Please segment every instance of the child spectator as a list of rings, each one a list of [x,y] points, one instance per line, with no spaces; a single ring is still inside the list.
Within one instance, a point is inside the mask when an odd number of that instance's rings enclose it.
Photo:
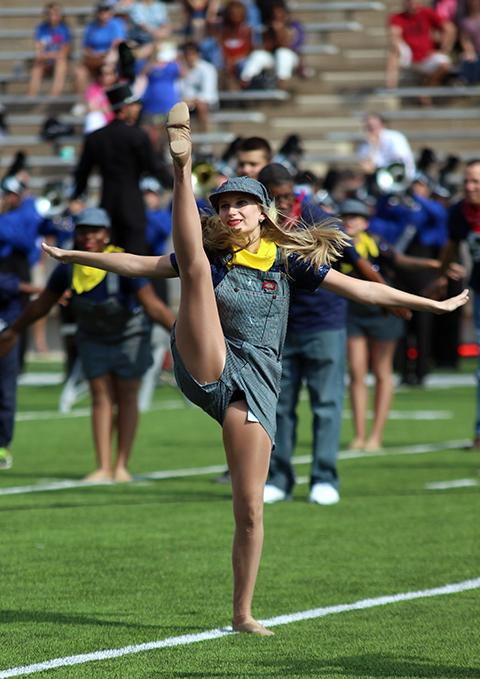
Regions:
[[[280,3],[273,5],[270,10],[270,21],[265,30],[263,41],[263,49],[254,50],[247,59],[241,71],[241,79],[244,84],[248,84],[265,70],[274,70],[278,86],[283,88],[292,77],[295,71],[301,64],[300,52],[304,41],[304,29],[300,22],[292,20],[289,10]]]
[[[181,81],[182,99],[188,103],[190,111],[196,112],[200,127],[203,131],[207,131],[209,119],[209,112],[211,108],[215,108],[218,104],[218,77],[216,68],[211,64],[201,58],[198,45],[195,42],[191,41],[184,44],[182,49],[185,68],[185,73]]]
[[[77,92],[82,95],[90,79],[94,79],[105,62],[116,62],[117,57],[115,48],[126,38],[126,28],[123,21],[113,15],[113,10],[116,3],[111,0],[102,0],[97,4],[95,19],[87,25],[84,33],[82,45],[83,51],[81,62],[76,69],[76,78]]]
[[[252,51],[253,41],[252,29],[247,22],[247,11],[241,0],[230,0],[226,5],[224,9],[222,23],[218,38],[222,53],[224,74],[226,78],[226,86],[234,88],[238,83],[239,74],[244,65],[247,58]]]
[[[154,52],[144,68],[141,75],[146,76],[147,84],[142,98],[143,104],[142,124],[148,133],[155,149],[159,150],[162,145],[161,135],[166,114],[174,104],[180,100],[179,89],[179,83],[183,72],[177,58],[177,51],[175,45],[166,43],[162,45],[156,42]]]
[[[63,90],[68,67],[68,58],[70,53],[72,40],[70,29],[63,19],[61,7],[56,3],[48,3],[44,9],[45,20],[37,26],[35,32],[35,48],[36,52],[32,68],[28,92],[29,96],[36,96],[39,92],[42,80],[45,74],[53,74],[53,80],[50,92],[50,96],[59,96]]]
[[[87,113],[85,118],[84,133],[88,134],[103,127],[114,119],[114,115],[110,106],[106,91],[114,85],[117,79],[117,75],[113,64],[104,64],[101,68],[99,74],[95,80],[87,86],[84,96],[87,106]]]

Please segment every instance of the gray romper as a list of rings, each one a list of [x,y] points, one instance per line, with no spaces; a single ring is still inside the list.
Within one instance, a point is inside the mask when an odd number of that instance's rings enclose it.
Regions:
[[[232,400],[245,399],[249,410],[258,420],[273,442],[276,428],[276,411],[281,375],[281,354],[285,338],[289,308],[290,284],[286,274],[280,266],[280,252],[278,251],[274,267],[266,272],[242,266],[233,266],[214,289],[227,349],[225,367],[218,381],[202,385],[197,382],[186,369],[176,347],[174,330],[172,334],[172,350],[176,380],[181,390],[189,399],[222,424],[228,406]],[[317,286],[327,272],[327,266],[320,279],[316,279]],[[228,255],[223,261],[228,261],[232,255]]]

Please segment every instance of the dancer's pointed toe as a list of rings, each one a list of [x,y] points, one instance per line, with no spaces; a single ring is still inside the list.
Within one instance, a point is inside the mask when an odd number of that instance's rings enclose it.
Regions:
[[[166,126],[169,142],[170,154],[175,163],[180,166],[184,166],[191,156],[192,143],[191,142],[190,119],[188,106],[183,102],[179,102],[169,111]]]

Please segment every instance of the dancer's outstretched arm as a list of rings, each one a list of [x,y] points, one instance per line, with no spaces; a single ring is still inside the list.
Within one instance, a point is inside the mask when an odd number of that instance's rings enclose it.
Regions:
[[[165,278],[172,278],[178,275],[171,264],[169,255],[155,256],[146,256],[127,253],[97,253],[74,250],[66,250],[43,243],[41,248],[51,257],[65,263],[77,263],[109,271],[123,276],[132,277]]]
[[[327,274],[322,284],[323,288],[359,303],[398,306],[404,306],[414,310],[431,312],[437,314],[448,313],[465,304],[470,296],[467,288],[462,293],[454,297],[441,301],[434,300],[404,292],[386,285],[358,279],[345,275],[331,268]]]

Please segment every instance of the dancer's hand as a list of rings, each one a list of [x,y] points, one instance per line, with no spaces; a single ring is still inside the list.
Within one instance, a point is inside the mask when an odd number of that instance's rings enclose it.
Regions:
[[[53,246],[49,245],[45,242],[42,242],[41,246],[44,252],[51,257],[57,260],[65,263],[69,261],[69,251]]]
[[[450,298],[436,303],[436,307],[433,309],[433,313],[440,314],[448,313],[453,311],[458,308],[465,305],[469,299],[469,289],[465,289],[458,295]]]

